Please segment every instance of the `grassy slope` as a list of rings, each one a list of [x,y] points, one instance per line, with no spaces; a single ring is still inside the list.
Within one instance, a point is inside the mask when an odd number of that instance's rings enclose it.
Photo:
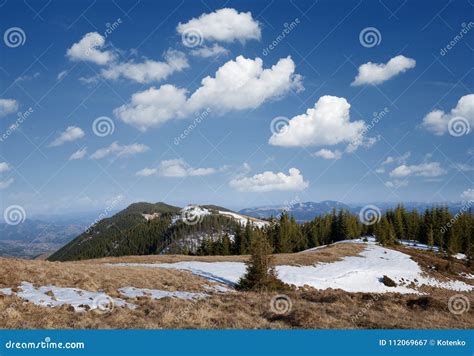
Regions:
[[[0,328],[474,328],[474,310],[458,315],[451,314],[447,307],[448,297],[458,293],[429,287],[424,290],[429,296],[411,296],[392,294],[349,293],[339,290],[320,291],[309,288],[292,291],[288,293],[293,305],[291,312],[285,315],[277,315],[271,311],[270,304],[273,293],[249,293],[235,292],[224,294],[213,294],[210,298],[198,301],[170,300],[152,301],[146,298],[131,301],[140,306],[135,310],[116,308],[112,313],[103,315],[92,312],[77,314],[65,307],[52,309],[35,306],[16,297],[5,297],[0,295]],[[184,271],[105,266],[105,262],[170,262],[189,259],[206,261],[245,260],[245,256],[190,257],[186,256],[132,256],[75,262],[55,262],[0,259],[0,288],[17,286],[22,280],[41,285],[51,284],[63,287],[75,287],[92,291],[103,290],[113,297],[119,297],[117,288],[128,286],[167,290],[204,291],[203,285],[211,283]],[[362,247],[351,244],[339,244],[311,252],[275,256],[278,264],[306,264],[335,261],[345,256],[357,254]],[[425,269],[433,265],[440,267],[432,273],[438,278],[448,278],[460,272],[468,272],[465,266],[454,260],[449,268],[443,267],[447,262],[430,252],[423,252],[399,247],[409,254]],[[466,293],[468,297],[472,300],[472,293]],[[358,313],[365,310],[360,317],[356,317]],[[473,284],[473,280],[464,282]]]

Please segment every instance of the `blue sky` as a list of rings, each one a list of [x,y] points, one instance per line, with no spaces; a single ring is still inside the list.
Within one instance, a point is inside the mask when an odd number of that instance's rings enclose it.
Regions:
[[[24,208],[29,215],[105,209],[110,203],[122,207],[133,201],[163,201],[181,206],[190,203],[212,203],[235,209],[294,201],[340,200],[347,203],[383,201],[455,201],[474,199],[474,149],[472,132],[474,121],[473,72],[473,6],[466,1],[395,2],[321,1],[225,1],[127,1],[19,2],[8,0],[0,4],[1,31],[4,36],[0,46],[0,129],[4,137],[0,143],[0,192],[3,209],[15,204]],[[31,107],[29,115],[12,130],[8,128]],[[94,121],[100,122],[105,135],[94,133]]]

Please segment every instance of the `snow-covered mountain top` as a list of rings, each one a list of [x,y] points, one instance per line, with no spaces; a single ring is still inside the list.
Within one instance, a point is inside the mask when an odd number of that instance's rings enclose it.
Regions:
[[[257,227],[261,228],[268,225],[269,222],[243,215],[244,214],[235,213],[230,211],[210,209],[206,207],[197,205],[189,205],[180,210],[180,215],[175,215],[172,219],[172,223],[176,223],[178,221],[182,221],[187,222],[191,224],[199,222],[204,216],[208,216],[214,214],[225,216],[235,220],[244,226],[249,222]]]

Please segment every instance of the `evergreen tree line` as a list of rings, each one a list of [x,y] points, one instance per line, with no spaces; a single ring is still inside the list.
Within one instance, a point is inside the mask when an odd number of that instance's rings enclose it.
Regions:
[[[458,253],[463,253],[467,255],[470,262],[473,258],[474,230],[474,217],[470,209],[455,215],[451,214],[447,207],[435,207],[427,209],[422,214],[416,210],[408,211],[401,205],[382,214],[371,224],[363,224],[360,220],[358,215],[353,214],[346,210],[334,210],[330,213],[316,217],[311,221],[299,225],[295,219],[286,213],[282,213],[277,219],[270,219],[270,225],[264,228],[256,228],[250,223],[243,227],[237,226],[234,234],[226,234],[218,239],[204,239],[197,252],[200,255],[235,255],[251,253],[252,240],[263,238],[268,241],[274,253],[288,253],[301,251],[310,248],[333,243],[338,241],[372,235],[383,245],[391,245],[396,244],[398,240],[410,240],[431,246],[436,250],[449,256]]]
[[[253,241],[260,239],[267,241],[273,253],[291,253],[347,239],[351,239],[369,235],[374,235],[382,245],[396,244],[398,239],[412,240],[435,247],[448,256],[461,252],[469,256],[469,261],[473,259],[474,218],[470,209],[453,216],[446,207],[435,207],[420,213],[415,210],[409,212],[402,206],[386,211],[372,226],[361,223],[358,215],[345,210],[334,210],[330,213],[316,217],[310,221],[300,224],[286,212],[275,218],[269,219],[269,225],[263,228],[258,228],[251,224],[243,226],[237,221],[223,215],[215,214],[205,216],[197,224],[189,225],[182,221],[173,221],[177,213],[173,207],[159,206],[161,216],[145,222],[142,215],[144,207],[136,203],[128,209],[110,218],[104,219],[51,256],[48,260],[78,260],[110,256],[141,255],[167,253],[209,255],[238,255],[251,253]],[[147,204],[145,213],[155,213],[158,207]]]

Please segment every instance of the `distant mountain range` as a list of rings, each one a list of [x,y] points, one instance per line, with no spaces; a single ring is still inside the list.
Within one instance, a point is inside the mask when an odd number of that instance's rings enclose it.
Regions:
[[[195,250],[204,237],[219,238],[224,233],[232,234],[236,227],[244,225],[250,220],[255,224],[267,224],[257,219],[268,219],[279,216],[285,210],[300,223],[311,220],[317,216],[326,214],[338,209],[344,209],[356,214],[363,208],[364,204],[347,204],[328,200],[320,202],[298,202],[293,204],[265,206],[242,209],[238,213],[215,205],[193,205],[183,208],[161,203],[135,203],[123,210],[97,222],[98,212],[57,216],[41,216],[34,219],[27,219],[24,223],[17,225],[0,224],[0,256],[7,256],[23,258],[34,258],[41,255],[46,257],[53,252],[52,259],[70,259],[100,257],[107,255],[140,254],[172,252],[179,253],[185,250]],[[445,205],[454,214],[460,210],[463,204],[459,202],[443,203],[424,203],[411,202],[403,204],[407,210],[416,209],[421,212],[434,205]],[[183,215],[196,213],[199,217],[199,224],[183,224]],[[383,212],[388,209],[396,207],[397,203],[373,203]]]
[[[272,217],[276,217],[284,211],[295,218],[299,222],[303,222],[311,220],[317,216],[331,213],[334,209],[339,210],[339,209],[348,210],[352,213],[358,214],[365,204],[346,204],[336,201],[327,200],[320,202],[299,202],[294,204],[265,206],[243,209],[238,212],[250,216],[262,219],[268,219]],[[433,206],[448,206],[451,213],[457,213],[463,206],[462,202],[428,203],[414,202],[402,203],[407,210],[411,210],[416,209],[420,212]],[[394,208],[399,204],[395,203],[379,202],[370,204],[377,206],[383,212]]]
[[[248,208],[240,210],[239,213],[258,218],[265,219],[278,216],[284,211],[288,212],[288,214],[292,216],[298,221],[307,221],[311,220],[316,216],[323,215],[330,212],[334,209],[338,210],[343,209],[351,209],[348,205],[340,202],[327,200],[318,203],[316,202],[308,202],[291,204],[285,205],[265,206],[253,208]]]

